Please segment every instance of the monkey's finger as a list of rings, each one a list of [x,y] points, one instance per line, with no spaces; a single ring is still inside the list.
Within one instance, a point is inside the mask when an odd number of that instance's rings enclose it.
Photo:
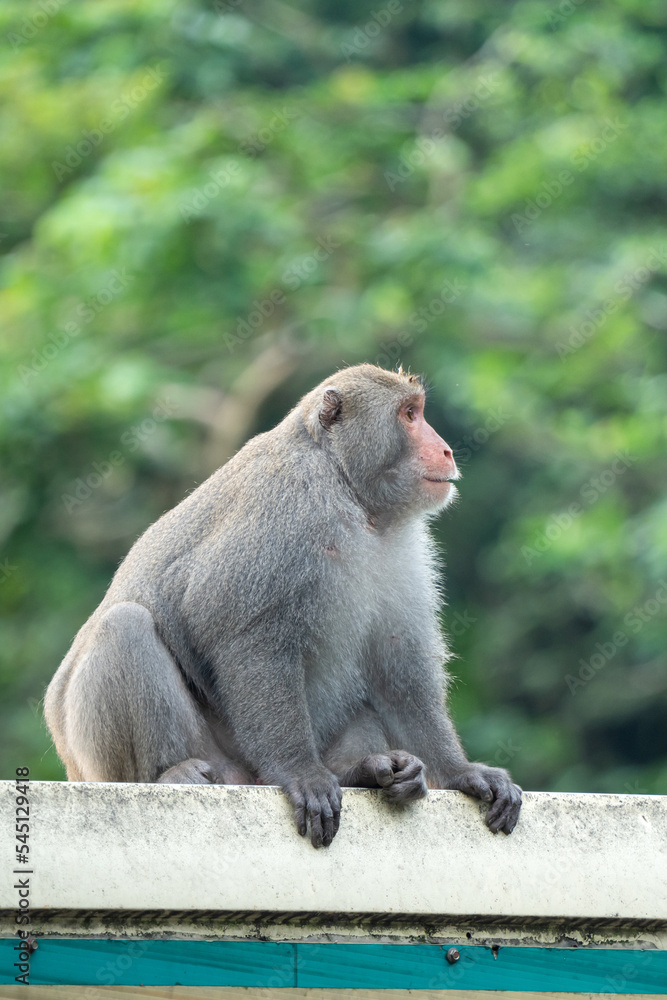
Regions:
[[[412,760],[418,759],[405,751],[399,750],[397,751],[393,751],[390,756],[394,770],[398,772],[404,770]]]
[[[320,813],[323,831],[323,845],[328,847],[331,843],[334,835],[334,826],[333,811],[327,798],[323,798],[320,808]]]
[[[489,784],[479,773],[474,772],[471,774],[466,775],[454,786],[465,793],[486,802],[492,802],[495,797],[492,789]]]
[[[415,801],[427,795],[427,789],[423,786],[417,783],[411,783],[409,784],[393,785],[386,789],[383,789],[383,797],[388,801],[395,803],[405,803]]]
[[[508,817],[507,813],[511,803],[506,799],[501,798],[496,800],[491,808],[487,812],[485,819],[487,825],[491,831],[495,833],[504,826],[505,822]]]
[[[507,808],[511,803],[511,797],[508,793],[505,789],[496,791],[496,799],[486,813],[486,823],[490,826],[504,814]]]
[[[409,786],[402,784],[391,784],[391,785],[382,789],[382,797],[387,801],[396,803],[404,800]]]
[[[518,815],[509,818],[499,830],[509,836],[513,831],[518,821]]]
[[[395,775],[392,758],[385,755],[378,755],[373,762],[373,778],[376,784],[381,788],[390,786],[394,780]]]
[[[330,792],[329,797],[329,801],[331,805],[333,818],[333,836],[335,836],[339,829],[340,824],[341,804],[341,796],[337,795],[333,796]]]
[[[424,770],[424,764],[417,758],[413,757],[407,761],[405,767],[401,770],[395,773],[394,778],[395,783],[404,782],[410,782],[415,781]]]
[[[294,812],[297,830],[300,836],[305,836],[307,829],[307,823],[305,799],[303,795],[294,785],[289,784],[284,786],[284,790],[294,808]]]
[[[521,807],[520,804],[513,807],[510,817],[506,822],[503,828],[505,833],[508,835],[512,833],[518,821]]]
[[[521,793],[518,786],[511,784],[508,788],[504,789],[487,813],[486,822],[489,827],[494,833],[501,830],[509,834],[514,828],[518,819],[521,806]]]
[[[505,800],[499,800],[501,808],[495,811],[495,806],[499,803],[494,803],[494,815],[491,816],[492,809],[487,813],[486,820],[487,825],[492,832],[496,833],[504,829],[510,820],[513,809],[513,802]]]
[[[313,847],[318,848],[322,846],[323,842],[323,833],[321,816],[319,810],[315,808],[311,808],[309,811],[311,834],[311,842]]]
[[[382,795],[387,801],[398,802],[407,802],[416,800],[425,797],[428,793],[428,788],[423,773],[420,772],[412,781],[400,782],[396,782],[387,788],[383,789]]]
[[[298,833],[302,836],[305,836],[307,831],[307,822],[305,801],[302,800],[295,804],[295,816]]]
[[[369,754],[359,763],[356,778],[359,786],[372,788],[377,786],[383,787],[392,783],[394,773],[391,759],[388,755],[380,754]]]
[[[514,829],[518,821],[522,803],[521,789],[514,784],[512,801],[506,811],[505,820],[503,824],[500,828],[505,834],[510,834]]]

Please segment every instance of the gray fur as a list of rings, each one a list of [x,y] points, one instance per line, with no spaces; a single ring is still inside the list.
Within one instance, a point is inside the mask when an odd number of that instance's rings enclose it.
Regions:
[[[415,377],[364,365],[342,370],[309,393],[275,429],[252,439],[224,466],[141,536],[120,566],[103,601],[79,633],[45,694],[46,718],[70,780],[280,783],[292,800],[301,834],[309,821],[314,845],[329,844],[339,824],[340,783],[382,787],[390,799],[409,800],[425,793],[424,775],[430,787],[458,788],[491,803],[486,822],[509,833],[517,821],[521,794],[504,770],[468,763],[445,709],[445,645],[439,626],[438,570],[426,521],[433,511],[423,497],[414,449],[396,418],[400,404],[423,393]]]

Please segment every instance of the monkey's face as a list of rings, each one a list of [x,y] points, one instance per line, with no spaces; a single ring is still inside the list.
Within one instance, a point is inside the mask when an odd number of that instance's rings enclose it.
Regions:
[[[418,479],[418,488],[420,500],[426,509],[435,510],[441,509],[455,497],[457,492],[453,481],[459,479],[461,475],[457,467],[450,447],[427,422],[424,415],[424,396],[420,394],[409,399],[399,409],[398,420],[408,437],[412,454],[412,464],[414,472]]]
[[[307,395],[297,409],[309,433],[341,466],[347,479],[369,512],[381,514],[401,514],[407,512],[436,512],[450,502],[457,493],[452,481],[461,478],[450,447],[424,419],[424,387],[417,376],[387,371],[376,366],[364,364],[341,370]]]

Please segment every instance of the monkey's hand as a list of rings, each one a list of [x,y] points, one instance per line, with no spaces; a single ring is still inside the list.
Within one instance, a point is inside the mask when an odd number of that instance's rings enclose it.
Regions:
[[[342,784],[358,787],[381,788],[385,799],[395,803],[411,801],[425,797],[428,791],[424,772],[425,768],[421,760],[405,751],[399,750],[368,755],[351,768],[342,780]]]
[[[478,763],[470,763],[441,786],[450,789],[456,789],[490,804],[486,817],[486,824],[493,833],[500,831],[510,834],[516,826],[522,802],[522,793],[520,787],[512,782],[510,775],[504,769],[491,767]]]
[[[283,785],[283,789],[294,806],[297,829],[301,836],[306,836],[308,823],[310,825],[311,843],[316,848],[330,845],[339,828],[342,792],[337,779],[329,770],[321,765],[310,773],[291,778]]]

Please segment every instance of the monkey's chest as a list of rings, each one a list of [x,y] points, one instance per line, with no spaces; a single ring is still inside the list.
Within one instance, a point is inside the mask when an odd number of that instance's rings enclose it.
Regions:
[[[310,714],[317,741],[324,744],[353,716],[368,697],[368,686],[364,664],[365,637],[368,630],[364,615],[351,601],[343,600],[335,604],[336,614],[327,615],[326,627],[321,630],[306,662],[306,695]]]
[[[383,552],[369,553],[368,548],[361,559],[357,548],[337,570],[330,573],[324,588],[323,612],[313,647],[306,664],[306,693],[311,718],[318,742],[325,743],[359,711],[363,704],[372,700],[374,668],[383,637],[390,637],[399,626],[401,599],[391,582],[390,569]]]

